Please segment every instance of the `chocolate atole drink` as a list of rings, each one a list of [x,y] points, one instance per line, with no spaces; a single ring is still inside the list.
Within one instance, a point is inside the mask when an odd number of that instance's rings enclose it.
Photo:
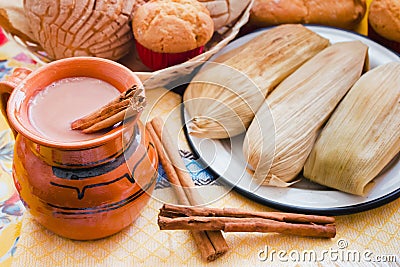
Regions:
[[[115,87],[108,83],[98,79],[86,77],[73,77],[59,80],[54,82],[42,90],[31,99],[28,110],[29,114],[29,118],[32,124],[40,134],[49,139],[54,141],[67,142],[79,141],[91,139],[103,133],[85,134],[78,130],[71,130],[71,122],[88,114],[96,110],[110,101],[121,93]]]

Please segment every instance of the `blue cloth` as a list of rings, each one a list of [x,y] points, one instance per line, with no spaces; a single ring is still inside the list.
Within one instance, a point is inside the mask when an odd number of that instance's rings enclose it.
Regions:
[[[192,153],[188,151],[184,151],[180,150],[181,156],[189,172],[192,177],[193,181],[196,186],[202,186],[210,184],[215,181],[217,177],[216,177],[205,168],[199,160],[199,159],[195,157]],[[156,188],[157,189],[169,187],[171,186],[169,182],[165,172],[160,163],[159,165],[159,174],[157,179]]]

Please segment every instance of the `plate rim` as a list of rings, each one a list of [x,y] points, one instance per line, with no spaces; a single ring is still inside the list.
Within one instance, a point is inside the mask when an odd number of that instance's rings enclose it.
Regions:
[[[237,185],[236,185],[216,172],[212,167],[205,162],[196,149],[190,136],[187,125],[185,122],[185,110],[184,103],[182,103],[181,111],[181,115],[184,133],[190,148],[191,148],[192,152],[204,167],[204,169],[211,173],[216,179],[221,178],[218,182],[224,183],[228,184],[231,188],[247,198],[256,202],[281,211],[290,212],[332,216],[353,214],[377,208],[396,200],[400,197],[400,187],[397,189],[381,197],[364,202],[352,205],[332,207],[333,208],[309,208],[293,205],[283,204],[276,201],[264,198]]]
[[[281,211],[312,214],[327,215],[332,216],[353,214],[377,208],[394,201],[400,197],[400,187],[380,197],[360,203],[326,208],[321,208],[317,207],[313,208],[287,204],[285,204],[260,196],[241,187],[233,183],[228,179],[216,172],[200,155],[189,133],[186,121],[185,103],[184,103],[182,98],[181,113],[181,118],[185,137],[192,152],[198,159],[206,170],[212,174],[216,179],[220,178],[219,182],[227,184],[234,190],[243,196],[258,203]],[[353,34],[372,42],[391,52],[395,55],[400,57],[397,53],[381,45],[368,37],[356,32],[329,26],[306,24],[304,26],[310,26],[316,28],[325,28],[345,32],[349,34]],[[237,40],[248,35],[273,28],[274,26],[271,27],[261,28],[240,37]],[[209,59],[211,62],[216,55]]]

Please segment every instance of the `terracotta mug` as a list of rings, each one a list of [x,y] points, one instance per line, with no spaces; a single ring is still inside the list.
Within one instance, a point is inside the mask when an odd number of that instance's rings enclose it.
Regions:
[[[28,210],[39,223],[56,234],[72,239],[85,240],[102,238],[113,234],[128,226],[137,218],[149,199],[157,177],[158,158],[150,136],[145,132],[143,124],[139,120],[140,114],[126,124],[118,126],[95,138],[77,142],[61,142],[48,139],[35,130],[28,117],[28,107],[30,99],[40,90],[54,82],[64,78],[82,76],[100,79],[109,83],[122,92],[134,84],[142,86],[138,77],[126,67],[110,60],[92,57],[75,57],[52,62],[34,71],[18,67],[7,80],[0,83],[0,92],[2,109],[16,138],[13,165],[13,178],[21,199]]]

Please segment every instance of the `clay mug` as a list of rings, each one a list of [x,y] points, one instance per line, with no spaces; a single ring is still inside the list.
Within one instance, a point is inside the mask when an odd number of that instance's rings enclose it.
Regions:
[[[95,138],[77,142],[63,142],[51,140],[41,135],[32,125],[28,116],[28,107],[30,99],[39,91],[53,82],[64,78],[82,76],[100,79],[109,83],[122,92],[135,84],[142,86],[138,77],[126,67],[110,60],[92,57],[73,57],[52,62],[34,71],[18,67],[7,80],[0,83],[0,91],[2,110],[15,136],[15,143],[13,165],[13,179],[22,201],[35,220],[54,233],[71,239],[86,240],[102,238],[113,234],[128,226],[137,218],[149,199],[154,186],[157,175],[158,158],[150,136],[146,133],[138,115],[127,123],[122,124]]]

